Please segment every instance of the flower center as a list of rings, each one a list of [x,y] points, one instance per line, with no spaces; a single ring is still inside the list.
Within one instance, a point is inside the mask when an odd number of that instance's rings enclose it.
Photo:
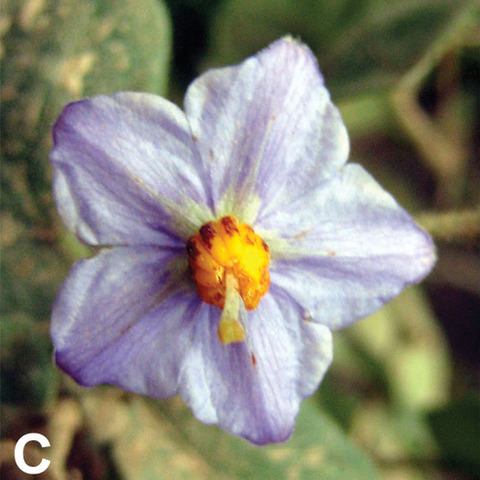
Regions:
[[[187,243],[187,252],[191,276],[196,283],[198,295],[206,303],[217,306],[223,310],[219,330],[219,337],[223,344],[245,340],[245,333],[239,318],[240,306],[240,299],[248,311],[256,308],[261,298],[269,290],[270,278],[268,268],[270,257],[269,249],[265,242],[260,238],[248,224],[240,224],[234,216],[225,216],[216,221],[208,222],[201,227],[198,233],[190,237]]]

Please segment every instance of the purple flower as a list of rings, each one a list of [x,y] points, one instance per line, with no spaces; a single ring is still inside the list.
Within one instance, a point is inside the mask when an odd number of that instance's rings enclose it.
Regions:
[[[301,400],[315,392],[332,359],[331,331],[348,325],[380,308],[409,284],[420,281],[431,269],[435,259],[433,241],[360,165],[346,164],[349,148],[347,133],[337,109],[333,106],[311,50],[290,38],[284,38],[237,66],[207,71],[187,89],[184,112],[165,99],[149,94],[124,92],[109,96],[98,96],[68,105],[54,127],[54,147],[50,156],[54,167],[54,191],[58,210],[69,229],[83,242],[98,249],[96,256],[75,263],[54,304],[51,331],[58,365],[84,386],[108,383],[152,397],[167,397],[179,393],[200,421],[214,423],[257,444],[285,441],[291,433]],[[218,233],[224,217],[237,219],[246,233],[241,248],[247,248],[249,232],[255,232],[248,262],[235,253],[209,273],[198,269],[197,261],[212,261],[202,249],[207,244],[220,255],[230,235]],[[202,288],[198,273],[214,280],[218,304],[208,304],[200,298]],[[244,279],[248,288],[263,282],[257,305],[248,306],[241,286]],[[257,253],[262,251],[263,264],[257,268]]]

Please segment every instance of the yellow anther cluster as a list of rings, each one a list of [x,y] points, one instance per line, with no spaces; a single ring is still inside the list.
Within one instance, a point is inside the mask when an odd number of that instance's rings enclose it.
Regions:
[[[189,238],[187,245],[187,251],[191,274],[196,283],[199,296],[205,302],[223,309],[225,305],[227,282],[227,274],[232,276],[237,280],[233,283],[237,289],[247,310],[252,310],[256,308],[261,298],[269,290],[270,278],[268,269],[270,258],[268,246],[254,231],[248,224],[240,224],[234,216],[225,216],[216,221],[208,222],[201,227],[198,233]]]

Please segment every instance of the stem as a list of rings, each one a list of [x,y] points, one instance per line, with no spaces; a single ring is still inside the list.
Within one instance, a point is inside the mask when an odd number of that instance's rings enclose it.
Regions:
[[[478,241],[480,237],[480,208],[468,210],[444,212],[440,213],[424,213],[417,216],[416,219],[417,223],[434,237],[435,240],[453,243],[461,243]]]

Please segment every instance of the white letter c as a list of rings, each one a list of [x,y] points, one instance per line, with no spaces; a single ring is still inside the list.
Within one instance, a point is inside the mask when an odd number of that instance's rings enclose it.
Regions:
[[[49,447],[50,443],[48,439],[41,434],[37,433],[29,433],[22,436],[17,442],[15,446],[14,455],[15,461],[19,469],[23,472],[29,474],[39,474],[44,472],[48,467],[51,461],[42,458],[41,462],[36,466],[31,466],[26,463],[24,457],[24,450],[26,444],[32,441],[38,442],[42,448]]]

